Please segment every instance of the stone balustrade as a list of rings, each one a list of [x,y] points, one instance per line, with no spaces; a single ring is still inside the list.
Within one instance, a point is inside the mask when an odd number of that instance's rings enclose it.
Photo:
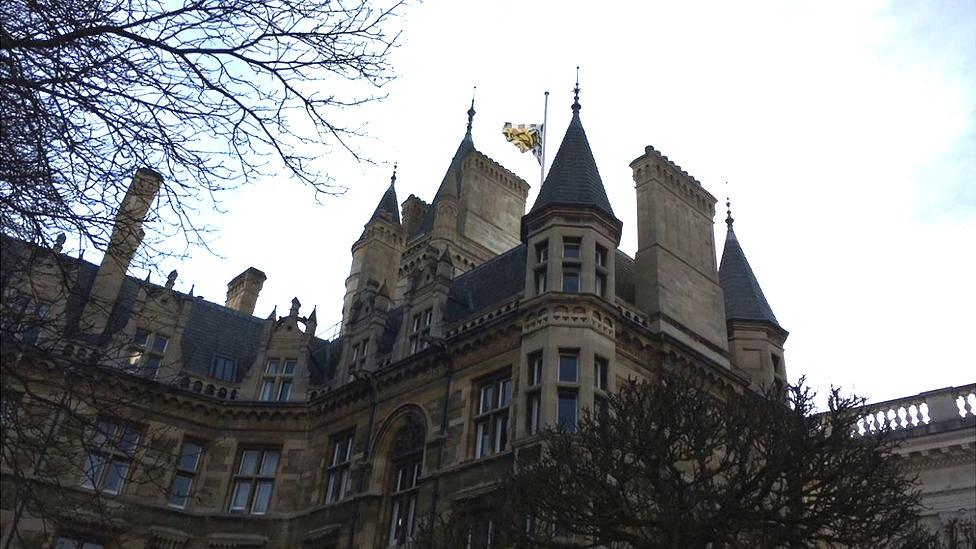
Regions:
[[[959,387],[948,387],[888,401],[864,405],[865,415],[858,421],[857,433],[862,435],[877,431],[885,426],[889,429],[909,431],[923,427],[929,427],[926,432],[937,431],[958,426],[960,421],[976,417],[976,383]]]

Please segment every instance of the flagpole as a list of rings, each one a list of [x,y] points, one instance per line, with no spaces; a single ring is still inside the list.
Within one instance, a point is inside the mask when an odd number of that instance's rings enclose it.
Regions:
[[[540,189],[545,179],[545,162],[546,140],[546,136],[548,132],[547,121],[547,109],[549,92],[545,90],[544,116],[543,121],[542,144],[542,148],[540,172]]]

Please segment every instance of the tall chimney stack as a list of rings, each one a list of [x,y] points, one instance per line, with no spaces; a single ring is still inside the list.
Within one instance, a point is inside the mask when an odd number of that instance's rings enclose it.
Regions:
[[[82,318],[82,328],[91,333],[102,333],[106,326],[109,314],[118,296],[128,268],[145,235],[142,226],[151,205],[157,195],[162,183],[162,176],[150,168],[140,168],[136,173],[116,214],[111,238],[92,287],[88,302],[85,307]]]
[[[253,314],[259,294],[267,277],[263,272],[253,267],[250,267],[230,281],[227,286],[228,287],[225,306],[232,309],[251,315]]]

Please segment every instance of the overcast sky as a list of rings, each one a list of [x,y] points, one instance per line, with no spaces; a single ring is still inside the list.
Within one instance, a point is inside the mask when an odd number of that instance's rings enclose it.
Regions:
[[[737,235],[779,321],[789,331],[785,360],[791,381],[805,374],[818,390],[840,384],[876,401],[976,381],[976,364],[970,344],[976,325],[976,130],[976,2],[672,2],[668,3],[466,2],[428,0],[405,13],[401,46],[392,58],[400,78],[385,88],[389,99],[360,111],[372,139],[360,145],[376,165],[357,164],[340,151],[332,151],[322,164],[349,192],[316,205],[310,190],[288,180],[270,180],[221,195],[224,212],[206,220],[220,231],[212,246],[219,258],[197,249],[191,260],[161,267],[180,270],[178,288],[223,303],[227,281],[251,265],[269,275],[255,313],[266,317],[275,305],[285,311],[293,295],[301,299],[305,315],[317,304],[322,336],[339,318],[351,247],[388,184],[393,161],[399,162],[397,189],[400,202],[412,193],[430,201],[464,132],[472,85],[478,85],[473,137],[478,149],[530,182],[529,206],[540,188],[538,166],[531,154],[521,154],[500,135],[503,122],[541,123],[544,91],[549,90],[550,162],[568,124],[575,67],[581,66],[581,116],[615,212],[625,224],[621,250],[636,253],[635,196],[629,163],[651,144],[697,178],[720,202],[715,228],[719,255],[725,238],[724,197],[731,194]]]

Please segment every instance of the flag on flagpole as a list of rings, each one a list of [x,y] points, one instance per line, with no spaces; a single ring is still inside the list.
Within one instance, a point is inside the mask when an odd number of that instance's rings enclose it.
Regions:
[[[523,153],[531,150],[539,163],[542,164],[542,148],[544,124],[524,124],[514,125],[510,123],[505,123],[502,132],[508,142],[512,143]]]

